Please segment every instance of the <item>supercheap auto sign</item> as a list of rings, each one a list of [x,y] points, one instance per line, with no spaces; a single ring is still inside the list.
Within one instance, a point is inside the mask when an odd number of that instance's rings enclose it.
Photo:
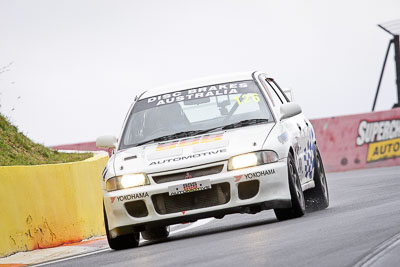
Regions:
[[[368,144],[367,163],[391,158],[400,157],[400,119],[394,119],[388,120],[374,121],[370,122],[363,120],[359,123],[358,130],[358,135],[356,141],[357,146],[363,146],[364,144]]]

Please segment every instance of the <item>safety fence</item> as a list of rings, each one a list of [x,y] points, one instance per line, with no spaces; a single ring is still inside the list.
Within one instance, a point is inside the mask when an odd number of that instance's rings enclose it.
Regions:
[[[0,258],[16,252],[57,246],[62,244],[76,242],[94,236],[104,235],[104,229],[102,205],[102,194],[100,186],[100,177],[107,160],[107,156],[96,156],[84,161],[71,163],[27,166],[0,166]]]

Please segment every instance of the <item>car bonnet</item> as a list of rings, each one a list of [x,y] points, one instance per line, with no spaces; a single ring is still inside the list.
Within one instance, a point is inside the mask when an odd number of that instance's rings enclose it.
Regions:
[[[114,158],[114,164],[116,175],[120,175],[130,173],[137,173],[142,172],[149,173],[153,173],[196,166],[216,162],[228,160],[232,156],[254,151],[261,150],[264,142],[275,123],[270,123],[238,128],[224,131],[216,132],[190,137],[157,143],[143,145],[117,152]]]

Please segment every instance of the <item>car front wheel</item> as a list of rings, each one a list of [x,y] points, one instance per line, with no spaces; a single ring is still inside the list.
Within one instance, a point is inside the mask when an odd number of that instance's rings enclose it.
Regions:
[[[313,178],[315,185],[315,187],[309,190],[305,191],[306,207],[308,211],[315,211],[324,209],[329,206],[329,195],[327,182],[323,164],[321,156],[319,151],[317,147],[315,148],[314,163],[314,174]]]
[[[139,243],[140,237],[139,233],[134,233],[118,236],[116,238],[112,238],[109,232],[107,216],[105,210],[104,206],[103,204],[104,219],[106,234],[108,243],[111,249],[115,250],[119,250],[138,247]]]
[[[290,208],[278,209],[274,209],[275,215],[279,221],[286,220],[303,216],[305,213],[305,201],[303,192],[298,174],[295,165],[293,156],[289,153],[287,160],[288,172],[289,186],[291,197],[292,207]]]

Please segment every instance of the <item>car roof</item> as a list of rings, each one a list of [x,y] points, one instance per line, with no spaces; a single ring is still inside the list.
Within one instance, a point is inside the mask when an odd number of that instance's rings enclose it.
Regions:
[[[147,91],[143,93],[140,97],[140,99],[144,99],[150,97],[187,89],[195,88],[210,85],[223,83],[228,82],[240,81],[245,80],[252,80],[254,71],[246,72],[227,74],[222,75],[205,77],[200,79],[193,80],[181,82],[160,87],[155,88]]]

